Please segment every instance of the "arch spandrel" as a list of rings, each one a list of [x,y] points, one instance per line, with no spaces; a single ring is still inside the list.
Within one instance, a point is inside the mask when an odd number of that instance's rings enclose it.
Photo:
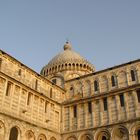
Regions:
[[[88,135],[84,135],[81,139],[82,140],[92,140],[92,136]]]
[[[56,140],[56,138],[55,137],[51,137],[50,140]]]
[[[118,81],[119,87],[126,87],[128,84],[127,75],[126,71],[120,71],[118,75]]]
[[[3,122],[1,120],[0,122],[0,138],[3,139],[4,139],[5,135],[5,126]]]
[[[84,96],[90,96],[91,94],[91,84],[89,80],[86,80],[84,83],[84,88],[83,86],[84,90]]]
[[[29,140],[35,140],[35,136],[33,132],[34,131],[28,130],[30,131],[27,131],[25,135],[26,135],[26,139]]]
[[[77,140],[76,136],[72,135],[73,136],[69,136],[68,138],[65,139],[68,140]]]
[[[91,131],[89,131],[81,133],[79,137],[78,136],[78,140],[93,140],[93,138],[94,140],[93,135]]]

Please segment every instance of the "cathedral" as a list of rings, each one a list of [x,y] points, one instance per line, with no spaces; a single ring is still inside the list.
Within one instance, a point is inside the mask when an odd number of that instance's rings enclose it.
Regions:
[[[0,140],[140,140],[140,59],[132,61],[112,67],[98,71],[96,71],[94,65],[89,62],[83,57],[81,55],[74,51],[70,43],[66,42],[62,51],[50,60],[48,64],[43,66],[40,74],[30,68],[2,50],[0,50]]]

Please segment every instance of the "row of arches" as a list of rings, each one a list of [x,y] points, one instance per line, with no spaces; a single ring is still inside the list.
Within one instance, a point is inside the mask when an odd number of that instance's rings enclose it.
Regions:
[[[88,65],[89,64],[75,63],[67,63],[59,65],[58,65],[51,67],[47,69],[44,69],[43,71],[43,75],[47,76],[47,75],[58,72],[62,70],[87,70],[92,72],[93,71],[93,67]]]
[[[91,133],[93,132],[85,132],[81,134],[78,136],[76,135],[68,136],[67,140],[140,140],[140,124],[136,125],[136,123],[133,127],[133,124],[131,128],[130,126],[130,131],[124,126],[120,125],[116,126],[113,128],[105,129],[107,128],[99,129],[95,132]]]
[[[16,127],[12,127],[10,131],[9,140],[20,140],[20,132],[19,128],[15,126]],[[36,139],[34,133],[30,130],[26,132],[25,135],[26,140],[35,140]],[[37,139],[38,140],[47,140],[46,136],[44,134],[40,134]],[[51,137],[51,140],[54,140],[54,138],[52,139]]]
[[[21,130],[18,126],[14,126],[7,131],[7,130],[4,123],[1,121],[0,122],[0,140],[23,140],[21,139],[26,140],[47,140],[47,136],[46,136],[44,132],[44,134],[42,133],[38,134],[38,136],[36,136],[34,132],[32,131],[34,130],[29,130],[25,131],[25,133],[21,131]],[[49,137],[49,140],[56,140],[56,139],[53,135],[50,139]]]
[[[107,77],[107,75],[105,75],[99,78],[95,78],[95,80],[93,82],[93,89],[95,93],[102,92],[106,92],[112,89],[120,87],[125,87],[129,85],[127,84],[130,84],[137,83],[138,81],[138,77],[137,70],[133,68],[133,69],[130,70],[129,73],[125,72],[126,71],[121,71],[118,75],[114,73],[111,76]],[[70,89],[69,89],[72,96],[75,93],[80,93],[85,92],[87,96],[91,94],[92,85],[92,81],[91,80],[87,80],[83,82],[83,81],[78,80],[76,84],[71,84]],[[128,82],[129,80],[129,83]]]

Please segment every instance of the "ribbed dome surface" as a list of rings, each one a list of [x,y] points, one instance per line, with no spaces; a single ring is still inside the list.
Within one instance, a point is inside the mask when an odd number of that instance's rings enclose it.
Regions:
[[[67,42],[66,43],[64,46],[64,50],[57,55],[42,69],[41,74],[45,72],[43,71],[47,71],[47,72],[53,69],[54,72],[54,69],[57,69],[57,67],[62,67],[64,68],[60,70],[64,70],[66,68],[63,66],[68,65],[75,65],[73,66],[79,65],[79,66],[87,68],[88,67],[90,71],[94,71],[94,68],[92,64],[91,64],[79,54],[72,50],[72,49],[71,45]],[[68,71],[68,68],[67,69]]]
[[[55,65],[59,64],[62,64],[66,62],[72,62],[70,63],[74,62],[74,63],[78,62],[85,63],[89,63],[85,60],[84,59],[83,57],[82,57],[77,53],[71,50],[66,50],[62,52],[57,55],[49,62],[47,66]]]

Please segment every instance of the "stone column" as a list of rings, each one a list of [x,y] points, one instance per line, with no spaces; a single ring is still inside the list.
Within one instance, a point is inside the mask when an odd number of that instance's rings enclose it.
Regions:
[[[0,92],[3,94],[0,95],[1,97],[1,106],[4,106],[4,101],[6,92],[7,84],[7,79],[4,80],[0,79],[1,92],[0,90]],[[3,110],[1,107],[0,110]]]
[[[73,113],[73,109],[71,105],[69,108],[69,129],[72,130],[72,125]]]
[[[140,103],[138,103],[137,93],[136,90],[131,92],[133,93],[132,94],[134,99],[135,109],[136,117],[139,117],[140,115]]]
[[[96,121],[95,117],[96,113],[95,106],[95,102],[96,101],[92,102],[92,109],[93,121],[93,127],[97,126],[96,125]]]
[[[81,115],[80,117],[81,112],[80,114],[81,108],[81,104],[78,104],[77,107],[77,128],[80,129],[80,119]]]
[[[85,115],[84,113],[85,119],[85,128],[89,127],[88,126],[88,122],[87,124],[88,115],[87,117],[88,113],[87,103],[84,103],[84,111]]]
[[[93,105],[94,103],[93,107],[94,105],[93,109],[94,113],[93,121],[94,127],[96,127],[100,125],[101,124],[100,111],[99,100],[95,101],[94,101]]]
[[[103,99],[100,99],[99,102],[99,125],[102,125],[103,123],[103,116],[104,108],[103,103]]]
[[[128,86],[131,84],[130,79],[130,69],[127,69],[126,74],[127,82]]]
[[[128,97],[130,93],[128,92],[126,93],[124,93],[124,97],[125,107],[125,115],[127,120],[129,117],[129,104],[128,106],[129,102],[129,97]]]
[[[112,113],[111,109],[112,103],[112,98],[114,97],[108,97],[108,123],[112,123]]]
[[[91,109],[92,107],[91,116],[91,125],[93,128],[93,101],[91,101]]]
[[[121,116],[120,105],[120,100],[118,95],[115,96],[116,103],[117,113],[118,116],[117,117],[119,122],[121,120]]]
[[[93,81],[90,82],[91,90],[91,96],[94,95],[94,86]]]
[[[112,86],[111,87],[111,82],[110,78],[111,80],[110,75],[107,75],[108,87],[108,91],[111,90]]]

